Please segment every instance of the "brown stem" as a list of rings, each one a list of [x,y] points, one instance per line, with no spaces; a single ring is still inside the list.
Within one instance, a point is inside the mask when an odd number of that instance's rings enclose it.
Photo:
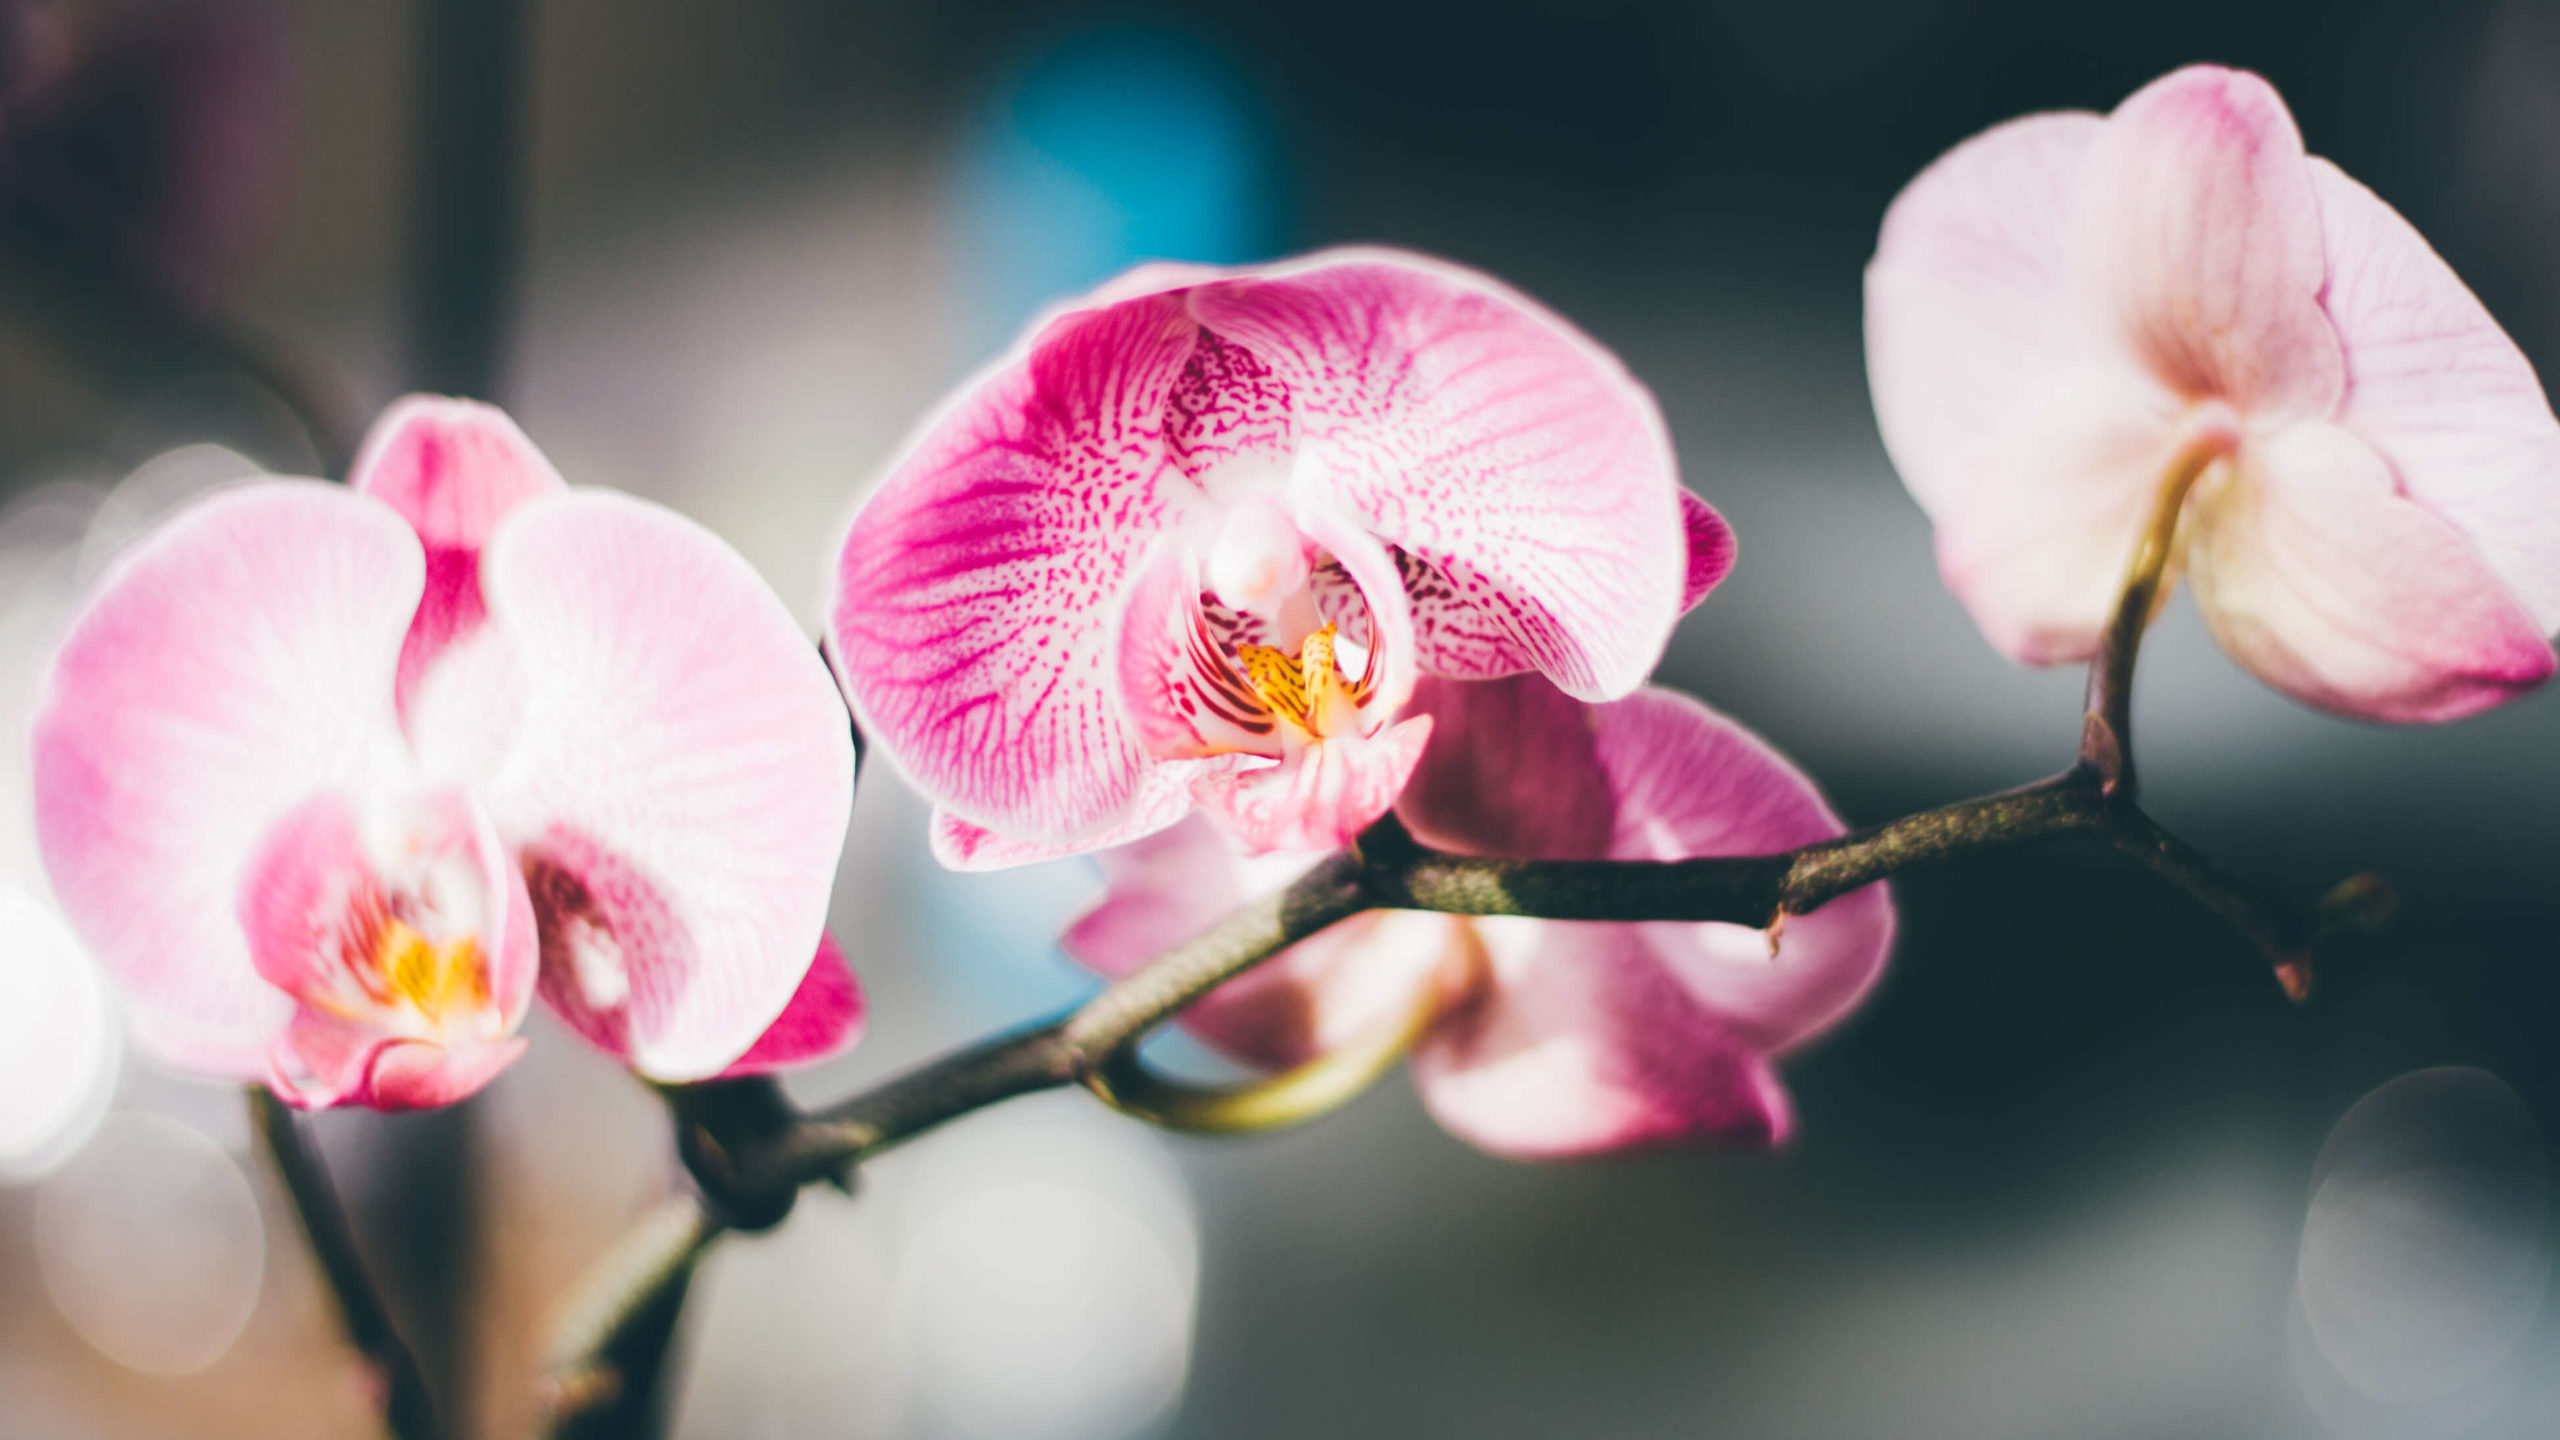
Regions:
[[[335,1302],[349,1340],[366,1359],[380,1382],[386,1429],[397,1440],[432,1440],[443,1434],[419,1365],[399,1334],[363,1262],[345,1214],[302,1118],[260,1086],[247,1091],[253,1128],[281,1180]]]
[[[2130,721],[2133,675],[2142,639],[2158,610],[2175,550],[2178,526],[2194,484],[2211,464],[2222,457],[2226,446],[2209,437],[2190,444],[2178,454],[2162,482],[2152,511],[2089,672],[2079,763],[2099,778],[2103,792],[2131,797],[2135,785]]]
[[[649,1213],[600,1263],[560,1329],[547,1379],[545,1434],[553,1440],[595,1440],[663,1432],[668,1411],[664,1364],[699,1262],[725,1227],[690,1196],[679,1196]]]

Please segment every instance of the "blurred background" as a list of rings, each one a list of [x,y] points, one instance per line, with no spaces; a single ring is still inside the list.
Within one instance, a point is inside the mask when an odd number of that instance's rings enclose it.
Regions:
[[[1663,676],[1759,727],[1818,776],[1853,823],[2038,777],[2070,756],[2080,677],[2007,667],[1935,582],[1927,528],[1879,448],[1862,378],[1859,276],[1887,201],[1934,154],[1996,120],[2041,107],[2101,108],[2190,59],[2253,66],[2285,91],[2310,142],[2415,219],[2545,370],[2560,358],[2560,7],[2546,3],[2053,5],[2010,0],[1303,0],[1294,6],[500,0],[0,0],[0,711],[21,726],[35,665],[80,589],[116,547],[190,494],[258,470],[331,471],[371,410],[411,387],[502,399],[571,479],[656,496],[726,534],[814,624],[822,560],[848,507],[915,418],[1042,304],[1147,256],[1234,262],[1352,240],[1423,248],[1499,273],[1596,333],[1660,394],[1691,485],[1736,524],[1739,569],[1680,633]],[[1871,1004],[1790,1063],[1803,1133],[1783,1154],[1687,1153],[1552,1169],[1494,1162],[1441,1135],[1398,1080],[1305,1131],[1241,1143],[1162,1138],[1073,1095],[1014,1102],[879,1161],[856,1198],[812,1193],[785,1229],[719,1250],[696,1291],[675,1411],[685,1437],[1402,1436],[2387,1437],[2560,1434],[2560,1322],[2549,1313],[2551,1148],[2560,1096],[2560,692],[2446,729],[2369,729],[2294,708],[2223,661],[2182,604],[2146,653],[2138,729],[2155,809],[2232,867],[2300,897],[2367,867],[2400,886],[2402,923],[2332,963],[2311,1006],[2290,1008],[2240,939],[2106,855],[2042,852],[1902,880],[1903,943]],[[49,907],[15,771],[0,793],[0,1432],[12,1440],[368,1434],[363,1384],[232,1092],[172,1079],[123,1054],[110,999]],[[529,1059],[459,1113],[323,1116],[321,1132],[406,1323],[474,1435],[524,1434],[546,1333],[580,1269],[673,1180],[662,1117],[626,1075],[547,1026]],[[812,1102],[1090,991],[1049,943],[1094,885],[1082,862],[969,878],[931,867],[918,801],[881,765],[863,785],[834,920],[873,994],[872,1034],[851,1058],[792,1082]]]

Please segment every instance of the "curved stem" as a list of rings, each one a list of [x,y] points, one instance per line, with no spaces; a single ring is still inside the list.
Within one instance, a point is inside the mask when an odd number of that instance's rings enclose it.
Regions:
[[[2104,793],[2132,795],[2134,786],[2131,732],[2132,678],[2142,639],[2159,608],[2186,501],[2202,473],[2225,453],[2226,445],[2210,437],[2188,445],[2170,465],[2089,672],[2079,764],[2098,775]]]
[[[1444,1009],[1443,985],[1428,980],[1405,1009],[1351,1041],[1277,1074],[1229,1086],[1194,1086],[1166,1079],[1149,1069],[1134,1044],[1107,1058],[1082,1080],[1086,1088],[1113,1108],[1165,1128],[1197,1133],[1240,1134],[1293,1126],[1327,1114],[1365,1092],[1417,1044]]]
[[[386,1429],[397,1440],[432,1440],[442,1434],[420,1367],[397,1331],[357,1249],[347,1218],[302,1118],[261,1086],[247,1091],[253,1129],[281,1179],[321,1272],[333,1295],[348,1339],[373,1368],[381,1387]]]
[[[665,1428],[665,1364],[698,1263],[726,1228],[690,1196],[681,1196],[660,1205],[624,1237],[599,1265],[559,1331],[547,1375],[546,1435],[565,1440],[650,1434]]]

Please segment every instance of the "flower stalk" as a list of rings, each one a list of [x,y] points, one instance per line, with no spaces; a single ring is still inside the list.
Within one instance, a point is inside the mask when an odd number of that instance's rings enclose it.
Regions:
[[[246,1090],[253,1130],[281,1180],[322,1275],[334,1299],[346,1334],[371,1369],[381,1398],[386,1430],[396,1440],[435,1440],[443,1434],[420,1365],[400,1335],[358,1252],[350,1225],[304,1120],[262,1085]]]

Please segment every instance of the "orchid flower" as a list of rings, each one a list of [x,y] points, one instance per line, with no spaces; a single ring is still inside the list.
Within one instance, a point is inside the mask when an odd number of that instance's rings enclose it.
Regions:
[[[2560,431],[2533,370],[2479,302],[2401,215],[2326,160],[2309,156],[2279,95],[2255,75],[2198,65],[2153,82],[2106,117],[2074,112],[2019,118],[1961,144],[1912,182],[1889,210],[1867,279],[1868,365],[1879,421],[1894,463],[1935,523],[1942,573],[1996,648],[2024,664],[2089,658],[2147,525],[2165,520],[2203,616],[2222,645],[2262,679],[2310,704],[2392,722],[2452,719],[2510,699],[2553,673],[2549,633],[2560,627]]]
[[[933,840],[945,864],[985,868],[1101,848],[1159,830],[1205,804],[1255,850],[1333,848],[1387,809],[1422,753],[1429,722],[1403,713],[1419,676],[1487,678],[1534,671],[1587,700],[1623,696],[1644,680],[1680,612],[1724,575],[1733,546],[1721,519],[1678,487],[1668,434],[1649,395],[1592,340],[1489,278],[1413,255],[1355,249],[1257,269],[1145,266],[1048,318],[929,422],[854,519],[834,576],[829,650],[864,728],[939,807]]]
[[[1422,1001],[1441,1005],[1410,1065],[1427,1107],[1451,1132],[1489,1151],[1524,1158],[1557,1158],[1705,1138],[1774,1143],[1789,1134],[1792,1113],[1770,1060],[1841,1017],[1870,988],[1886,956],[1895,922],[1886,888],[1878,883],[1766,932],[1732,924],[1598,923],[1373,910],[1338,924],[1219,988],[1186,1013],[1182,1023],[1222,1052],[1253,1065],[1280,1069],[1348,1044]],[[1450,851],[1541,859],[1664,860],[1780,851],[1844,833],[1812,784],[1762,740],[1693,699],[1653,687],[1606,705],[1575,701],[1534,676],[1491,682],[1424,681],[1414,704],[1436,721],[1432,740],[1396,811],[1420,840]],[[1072,956],[1106,975],[1124,975],[1253,895],[1282,887],[1319,856],[1253,855],[1197,817],[1100,857],[1108,889],[1063,940]]]
[[[537,991],[577,1031],[658,1080],[691,1080],[813,1057],[850,1042],[862,1010],[852,979],[822,929],[850,805],[855,759],[841,706],[784,606],[731,548],[671,511],[607,491],[570,490],[509,419],[484,405],[412,397],[378,422],[346,487],[262,480],[195,503],[119,559],[74,622],[48,672],[32,733],[39,844],[63,910],[122,987],[138,1040],[172,1065],[215,1078],[265,1081],[292,1104],[406,1108],[447,1103],[476,1091],[523,1050],[519,1025]]]

